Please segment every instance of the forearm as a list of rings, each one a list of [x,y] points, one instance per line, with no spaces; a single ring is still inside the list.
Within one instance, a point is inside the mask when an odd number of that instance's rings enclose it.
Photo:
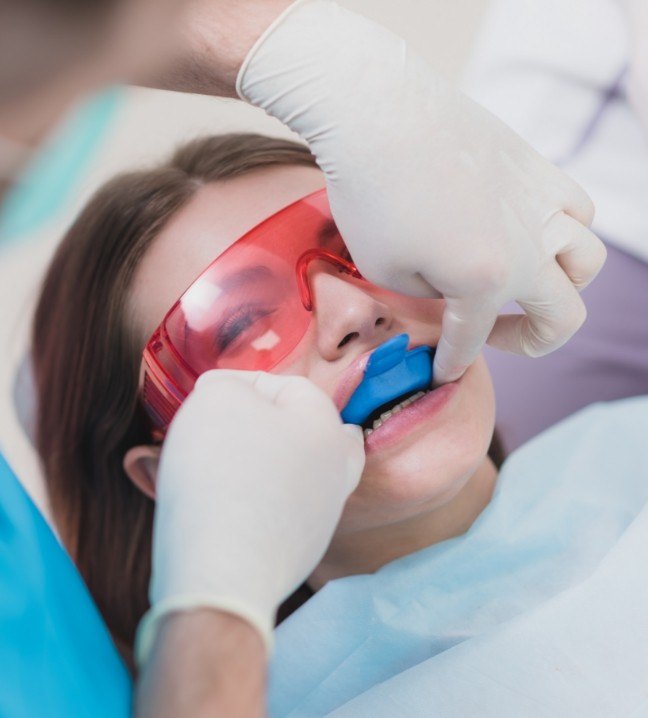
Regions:
[[[292,0],[193,0],[188,5],[180,32],[179,45],[166,67],[158,76],[143,83],[158,88],[186,92],[227,97],[236,97],[235,84],[238,72],[249,50],[271,23],[290,5]]]
[[[135,712],[136,718],[196,718],[220,716],[252,718],[265,715],[266,649],[258,632],[247,623],[232,614],[206,609],[192,612],[171,614],[160,627],[152,652],[137,686]]]

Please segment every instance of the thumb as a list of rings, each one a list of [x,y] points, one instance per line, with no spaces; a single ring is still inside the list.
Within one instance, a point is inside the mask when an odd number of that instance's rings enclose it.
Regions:
[[[347,464],[348,494],[352,493],[357,487],[361,478],[365,463],[364,438],[361,427],[353,424],[344,424],[342,427],[348,438],[347,447],[348,460]]]
[[[442,323],[442,334],[435,354],[433,375],[436,383],[445,383],[459,379],[477,357],[486,341],[496,320],[499,307],[493,308],[492,304],[474,299],[450,298],[446,302]]]
[[[364,446],[364,437],[363,432],[361,427],[355,424],[344,424],[342,427],[344,432],[353,440],[361,446]]]

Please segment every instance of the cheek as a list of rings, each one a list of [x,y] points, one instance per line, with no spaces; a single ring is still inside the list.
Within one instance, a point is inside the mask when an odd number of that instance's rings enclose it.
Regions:
[[[492,385],[484,361],[480,358],[465,375],[455,404],[443,423],[400,451],[395,451],[386,456],[370,455],[359,486],[347,503],[339,528],[341,533],[376,527],[380,525],[405,519],[441,506],[453,499],[484,461],[491,441],[494,424],[494,397]]]

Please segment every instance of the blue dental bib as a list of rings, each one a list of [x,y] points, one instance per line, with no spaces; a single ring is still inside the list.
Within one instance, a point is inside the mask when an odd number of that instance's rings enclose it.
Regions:
[[[362,381],[353,394],[341,414],[342,419],[346,423],[361,425],[378,409],[397,398],[406,394],[428,389],[432,381],[433,348],[426,346],[421,346],[408,351],[409,334],[401,334],[386,341],[374,350],[367,363]]]

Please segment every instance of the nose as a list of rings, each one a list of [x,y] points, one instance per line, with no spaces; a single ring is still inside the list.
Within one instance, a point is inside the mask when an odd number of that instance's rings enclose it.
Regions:
[[[323,258],[312,262],[309,267],[309,283],[314,302],[314,320],[316,324],[316,340],[318,351],[323,358],[330,361],[340,358],[352,348],[363,351],[378,345],[388,338],[393,321],[392,313],[389,307],[367,291],[371,285],[365,281],[353,279],[334,264]]]

